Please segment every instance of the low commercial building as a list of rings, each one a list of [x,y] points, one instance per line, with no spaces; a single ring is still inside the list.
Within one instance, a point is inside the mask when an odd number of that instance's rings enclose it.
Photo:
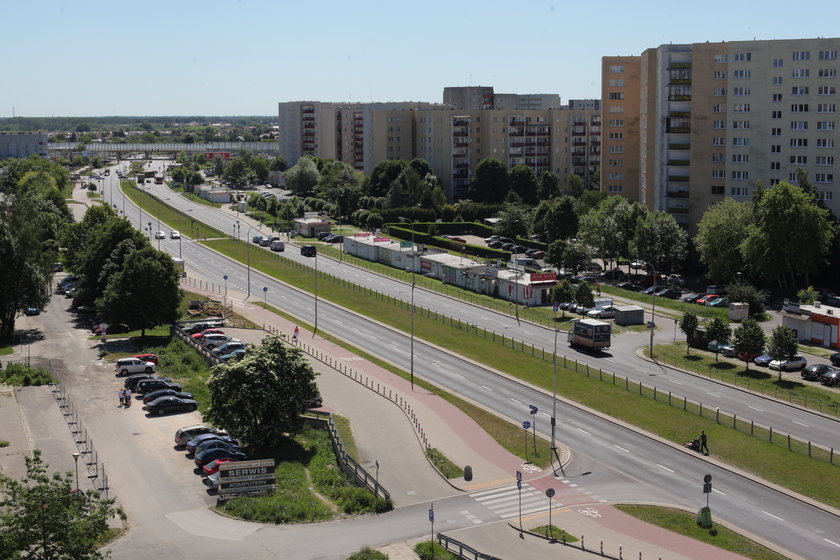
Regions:
[[[786,303],[781,313],[783,325],[788,326],[796,332],[798,340],[832,348],[840,348],[840,308],[828,306],[817,301],[812,305],[801,305],[793,303]]]
[[[0,160],[11,158],[23,159],[33,155],[37,155],[44,158],[48,157],[48,137],[46,133],[23,132],[19,133],[2,132],[0,135]]]
[[[211,202],[222,203],[229,203],[232,199],[232,194],[229,190],[214,188],[209,185],[199,185],[195,187],[195,193],[202,198]]]
[[[644,324],[644,311],[642,307],[635,305],[627,305],[623,306],[615,306],[615,323],[622,326]]]
[[[293,231],[302,236],[312,238],[323,232],[329,233],[331,231],[332,223],[329,218],[322,217],[315,212],[306,212],[304,217],[295,219],[293,223]]]

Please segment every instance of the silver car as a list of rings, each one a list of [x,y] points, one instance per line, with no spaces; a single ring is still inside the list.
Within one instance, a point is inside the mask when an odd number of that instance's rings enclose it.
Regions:
[[[797,371],[801,370],[807,366],[807,361],[802,355],[796,355],[792,360],[786,361],[774,360],[769,363],[769,368],[773,370],[788,371]]]

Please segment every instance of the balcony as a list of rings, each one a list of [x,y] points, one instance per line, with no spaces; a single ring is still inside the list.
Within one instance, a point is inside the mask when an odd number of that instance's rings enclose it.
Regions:
[[[302,109],[302,113],[305,114],[314,114],[315,110],[314,107],[305,107],[303,108]]]
[[[519,119],[513,118],[507,123],[511,126],[524,126],[526,125],[526,121],[522,119]]]
[[[669,159],[667,164],[670,166],[689,166],[690,164],[690,160],[678,159]]]
[[[689,198],[689,191],[685,190],[678,190],[676,191],[666,191],[666,197],[670,198],[674,198],[683,199]]]
[[[670,63],[668,68],[669,70],[674,69],[682,69],[689,68],[693,67],[691,62],[673,62],[671,63]]]
[[[669,95],[668,98],[669,101],[691,101],[691,95]]]
[[[667,133],[682,134],[691,134],[691,127],[679,126],[677,127],[667,127],[666,130]]]
[[[689,144],[691,143],[671,143],[667,146],[672,150],[690,150],[691,145]]]
[[[461,118],[457,118],[453,120],[452,125],[455,127],[462,127],[469,126],[470,122],[469,120]]]
[[[689,176],[679,176],[669,175],[667,179],[668,181],[675,182],[689,182]]]
[[[673,214],[688,214],[689,212],[689,208],[687,207],[672,207],[666,209],[667,212]]]
[[[688,111],[670,111],[669,113],[669,117],[677,117],[690,118],[692,112]]]

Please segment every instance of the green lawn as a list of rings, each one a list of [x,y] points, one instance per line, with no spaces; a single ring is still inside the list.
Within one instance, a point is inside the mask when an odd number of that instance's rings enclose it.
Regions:
[[[134,203],[139,205],[143,210],[151,216],[159,217],[161,221],[193,238],[219,238],[228,237],[228,235],[218,230],[193,219],[190,215],[179,211],[143,190],[137,187],[135,182],[130,180],[121,180],[120,185],[122,190]]]
[[[697,525],[695,515],[683,511],[657,506],[635,505],[617,505],[616,508],[643,521],[739,555],[755,560],[783,560],[788,557],[779,554],[751,540],[720,525],[716,525],[711,529],[703,529]],[[714,521],[714,508],[712,512]]]
[[[660,297],[656,298],[650,295],[641,294],[637,292],[626,290],[607,284],[601,284],[602,293],[637,301],[642,304],[653,305],[654,298],[657,310],[670,315],[678,317],[689,311],[693,311],[698,317],[719,317],[724,319],[728,319],[728,308],[716,308],[703,306],[668,298]]]

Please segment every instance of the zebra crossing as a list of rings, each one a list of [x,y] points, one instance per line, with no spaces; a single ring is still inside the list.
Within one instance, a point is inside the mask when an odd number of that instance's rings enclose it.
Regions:
[[[520,510],[520,492],[515,485],[511,485],[468,494],[479,503],[503,519],[519,516]],[[549,505],[548,499],[545,494],[527,483],[523,483],[521,493],[521,513],[525,515],[548,510]],[[555,500],[552,503],[552,507],[559,507],[563,505]]]

